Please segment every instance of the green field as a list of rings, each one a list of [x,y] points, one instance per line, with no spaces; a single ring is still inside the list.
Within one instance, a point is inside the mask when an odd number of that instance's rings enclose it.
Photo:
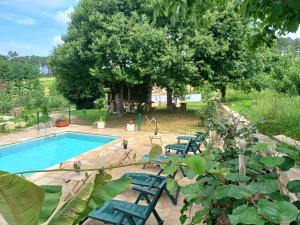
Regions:
[[[292,97],[283,94],[279,94],[269,90],[265,91],[259,92],[254,91],[250,93],[245,93],[240,91],[236,91],[230,90],[227,97],[227,104],[234,110],[246,116],[250,120],[257,123],[257,126],[260,132],[264,133],[270,136],[281,134],[300,140],[300,96]]]

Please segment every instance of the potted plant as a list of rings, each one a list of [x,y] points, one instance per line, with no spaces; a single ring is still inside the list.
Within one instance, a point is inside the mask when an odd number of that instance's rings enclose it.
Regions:
[[[128,145],[128,140],[123,140],[123,148],[126,149],[127,149]]]
[[[132,120],[131,121],[130,120],[128,124],[127,122],[127,131],[134,131],[135,130],[135,126]]]
[[[105,122],[106,120],[108,115],[108,111],[104,111],[100,110],[100,114],[96,122],[95,121],[96,128],[102,129],[105,128]]]
[[[73,164],[74,169],[78,175],[79,174],[80,174],[81,165],[81,161],[74,161]]]
[[[65,127],[69,125],[69,123],[65,117],[65,115],[62,116],[56,120],[55,125],[57,127]]]

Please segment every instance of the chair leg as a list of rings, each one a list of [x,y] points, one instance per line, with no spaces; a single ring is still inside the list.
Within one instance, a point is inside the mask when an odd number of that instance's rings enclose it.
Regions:
[[[181,172],[184,177],[186,177],[187,176],[182,167],[181,165],[180,167],[179,167]]]
[[[157,175],[158,176],[159,176],[163,173],[163,169],[160,169],[160,170]]]
[[[153,213],[158,223],[158,225],[163,225],[164,222],[160,217],[156,210],[157,209],[153,209]]]
[[[165,191],[171,201],[174,205],[177,205],[177,200],[179,195],[180,189],[179,185],[176,190],[175,196],[173,195],[172,194],[166,187]]]

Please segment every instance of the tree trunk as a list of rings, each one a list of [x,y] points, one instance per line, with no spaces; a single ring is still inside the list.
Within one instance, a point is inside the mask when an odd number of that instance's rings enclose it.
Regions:
[[[131,111],[132,113],[133,109],[131,102],[131,87],[128,87],[127,94],[127,100],[130,113]]]
[[[225,102],[226,96],[226,85],[221,85],[219,88],[219,89],[221,93],[221,101],[224,102]]]
[[[151,79],[148,85],[147,96],[147,98],[145,106],[145,111],[147,112],[151,111],[152,107],[152,82]]]
[[[172,89],[167,88],[167,110],[173,110],[174,109],[172,101],[172,91],[173,93]]]
[[[119,91],[118,93],[117,91],[115,98],[116,98],[117,114],[117,115],[119,118],[123,116],[124,111],[123,102],[123,85],[122,85]]]

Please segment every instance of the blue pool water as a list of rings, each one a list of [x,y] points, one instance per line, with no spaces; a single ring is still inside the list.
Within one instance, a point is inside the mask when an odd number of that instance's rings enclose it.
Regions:
[[[103,145],[116,139],[116,137],[110,137],[70,132],[65,132],[49,138],[41,138],[6,146],[0,147],[0,170],[7,171],[12,173],[16,172],[32,170],[40,170],[48,168],[98,147]],[[27,176],[31,174],[23,174]]]

